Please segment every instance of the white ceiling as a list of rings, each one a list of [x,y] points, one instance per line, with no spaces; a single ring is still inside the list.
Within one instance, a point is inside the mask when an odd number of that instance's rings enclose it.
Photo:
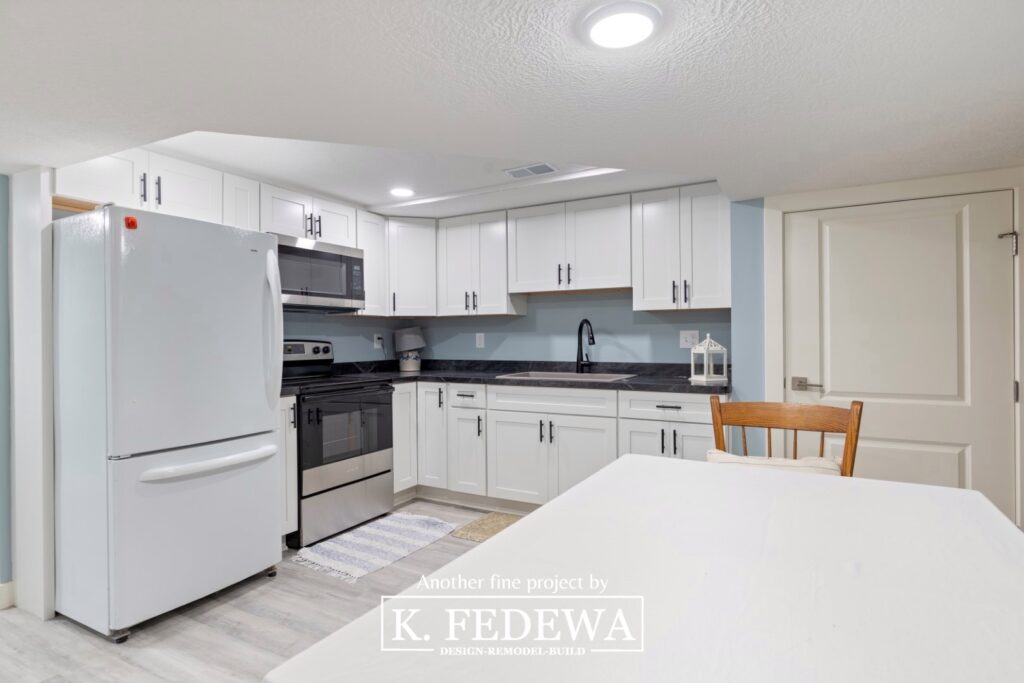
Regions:
[[[299,2],[93,0],[87,3],[5,0],[0,7],[0,172],[37,164],[57,166],[197,130],[386,147],[443,155],[557,161],[699,178],[716,178],[733,198],[1024,164],[1023,3],[1015,0],[859,0],[653,0],[664,10],[663,26],[648,43],[621,51],[600,50],[577,39],[575,25],[595,0],[306,0]]]
[[[194,132],[149,145],[148,149],[297,189],[302,189],[342,198],[390,215],[441,217],[685,183],[700,180],[675,174],[601,169],[543,159],[526,160],[477,158],[375,147],[202,132]],[[503,170],[545,160],[557,169],[554,174],[519,180],[511,178]],[[417,193],[412,199],[396,199],[388,194],[391,187],[409,187]]]

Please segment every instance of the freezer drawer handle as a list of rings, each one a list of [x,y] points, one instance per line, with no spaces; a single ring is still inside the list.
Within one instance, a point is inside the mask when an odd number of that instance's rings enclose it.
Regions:
[[[230,468],[236,466],[269,458],[278,452],[278,447],[274,445],[266,445],[253,450],[200,462],[154,468],[143,472],[140,477],[141,482],[156,482],[182,478],[188,476],[199,474],[206,474]]]

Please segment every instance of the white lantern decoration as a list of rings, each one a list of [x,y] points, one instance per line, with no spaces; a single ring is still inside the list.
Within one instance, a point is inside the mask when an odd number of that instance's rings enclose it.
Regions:
[[[696,385],[715,386],[726,385],[728,381],[728,362],[727,349],[712,339],[709,333],[704,340],[691,348],[691,383]],[[720,373],[716,370],[720,368]]]

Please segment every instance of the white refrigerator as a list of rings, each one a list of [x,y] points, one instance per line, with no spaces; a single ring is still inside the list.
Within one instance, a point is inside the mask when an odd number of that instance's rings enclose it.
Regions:
[[[282,311],[275,236],[159,214],[110,206],[54,222],[53,239],[56,574],[56,611],[105,635],[119,635],[132,626],[268,569],[281,559],[280,515],[281,463],[276,429],[282,365]]]

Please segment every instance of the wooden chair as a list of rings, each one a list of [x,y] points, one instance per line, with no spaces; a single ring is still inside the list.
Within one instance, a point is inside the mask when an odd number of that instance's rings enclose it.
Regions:
[[[798,404],[753,402],[721,403],[718,396],[711,395],[710,399],[716,449],[725,451],[724,426],[737,426],[741,428],[743,455],[748,456],[746,431],[747,427],[767,428],[767,457],[772,458],[772,429],[793,430],[793,459],[797,458],[797,431],[820,432],[819,457],[824,457],[825,433],[845,433],[845,443],[842,461],[840,467],[842,476],[852,476],[854,467],[863,402],[853,401],[849,409],[826,406]]]

